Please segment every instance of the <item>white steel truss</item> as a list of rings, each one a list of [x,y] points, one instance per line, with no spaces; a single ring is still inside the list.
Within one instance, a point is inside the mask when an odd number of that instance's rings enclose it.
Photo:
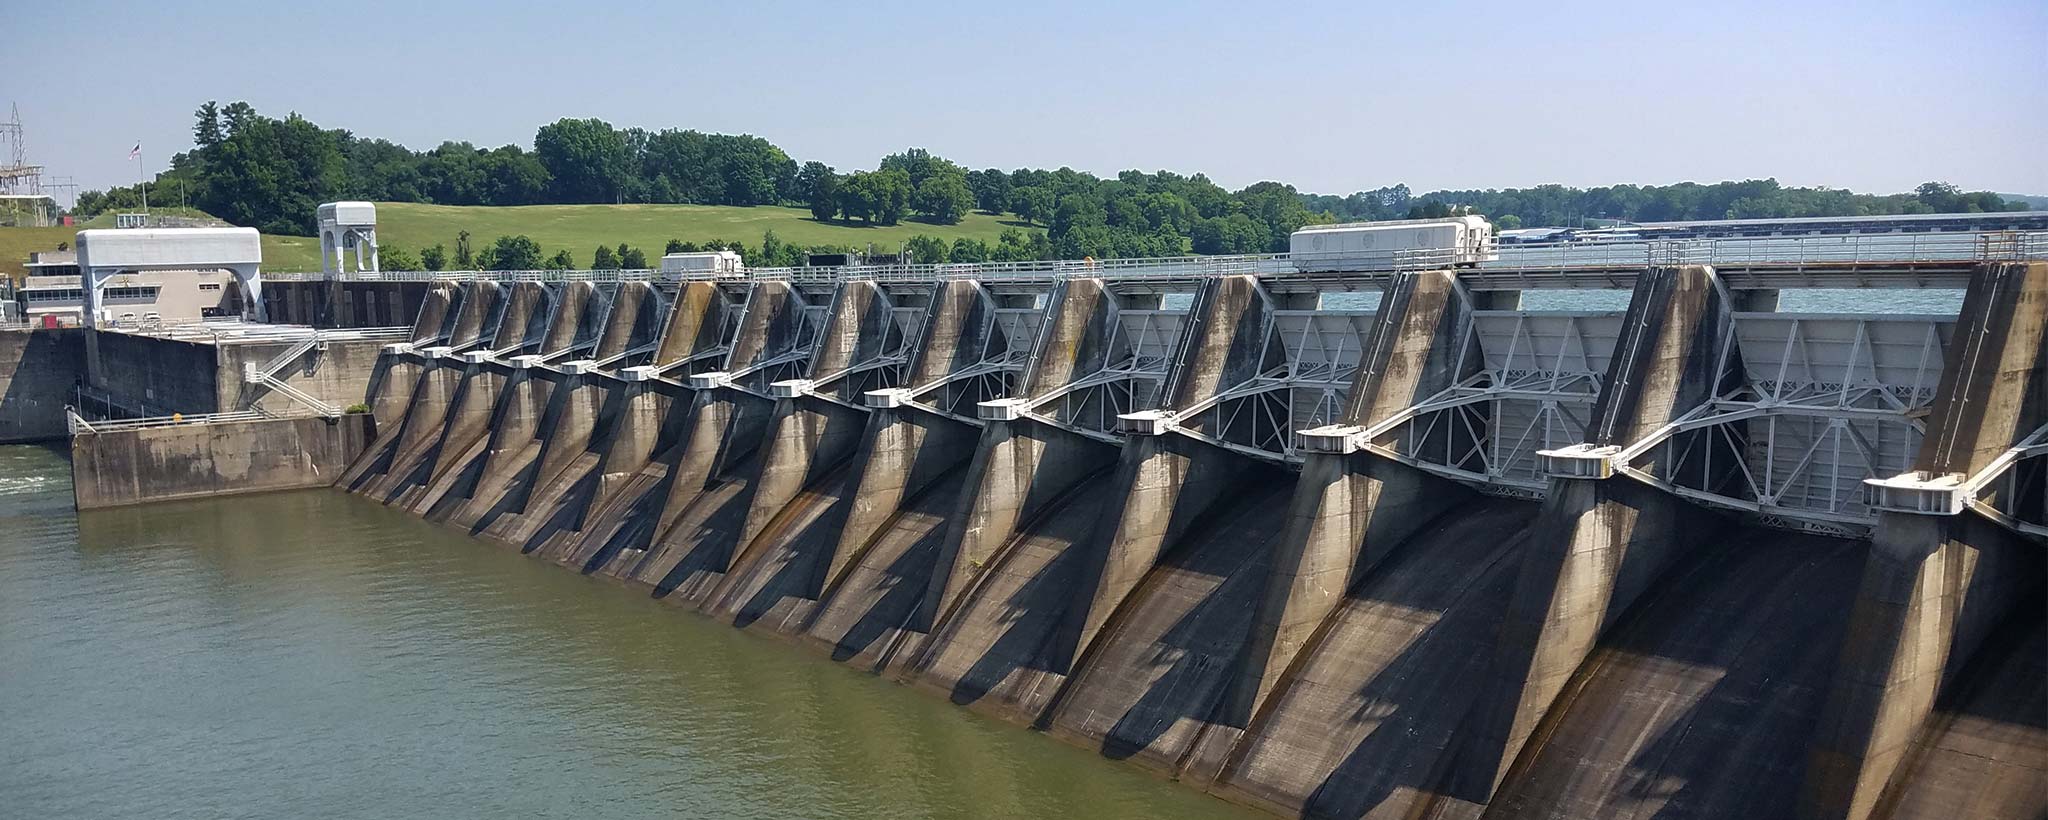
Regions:
[[[864,392],[899,387],[907,378],[915,347],[921,337],[928,311],[919,307],[891,307],[881,343],[875,350],[835,372],[815,374],[812,378],[811,393],[859,406]],[[891,298],[886,291],[880,291],[875,298],[886,299]]]
[[[931,382],[906,386],[905,399],[937,412],[979,425],[975,407],[982,402],[1012,397],[1018,389],[1036,340],[1046,322],[1045,311],[1036,307],[998,307],[996,297],[985,289],[977,287],[978,298],[982,301],[982,325],[972,337],[980,340],[974,361]]]
[[[1059,389],[1031,399],[1023,410],[1040,419],[1095,438],[1114,439],[1120,415],[1152,408],[1158,401],[1185,323],[1186,311],[1147,309],[1121,309],[1110,303],[1109,333],[1100,362],[1086,362],[1077,370],[1085,374]]]
[[[1618,336],[1622,314],[1507,311],[1477,311],[1455,360],[1477,370],[1444,390],[1367,429],[1359,436],[1368,450],[1500,494],[1539,498],[1547,488],[1538,452],[1583,442],[1594,403],[1598,400]]]
[[[689,376],[718,370],[728,358],[739,329],[744,310],[743,303],[730,299],[723,291],[719,291],[716,298],[721,299],[718,314],[717,344],[660,367],[659,374],[666,376]]]
[[[1262,287],[1257,291],[1273,318],[1273,329],[1265,338],[1256,357],[1260,370],[1239,384],[1220,386],[1216,392],[1186,407],[1162,415],[1164,428],[1250,455],[1293,463],[1303,457],[1296,431],[1339,423],[1345,410],[1346,395],[1356,375],[1375,311],[1293,310],[1277,309]]]
[[[829,305],[812,305],[804,301],[801,291],[792,288],[787,296],[796,312],[794,319],[797,325],[789,339],[787,346],[780,350],[764,350],[758,360],[743,367],[726,370],[727,380],[734,386],[752,393],[767,395],[769,386],[777,382],[803,378],[807,373],[813,349],[827,319]],[[754,309],[750,303],[743,311],[740,323],[744,327],[747,313]]]
[[[1835,534],[1861,535],[1876,519],[1863,488],[1866,480],[1907,471],[1925,433],[1924,416],[1940,380],[1953,317],[1904,316],[1737,314],[1734,333],[1719,350],[1717,373],[1742,372],[1723,393],[1608,457],[1615,471],[1705,504],[1754,513],[1766,523]]]
[[[2048,460],[2048,425],[2043,425],[1964,483],[1971,508],[2007,527],[2039,539],[2048,539]]]

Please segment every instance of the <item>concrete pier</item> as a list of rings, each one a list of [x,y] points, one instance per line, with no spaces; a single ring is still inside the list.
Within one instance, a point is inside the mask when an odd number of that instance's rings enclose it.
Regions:
[[[1449,800],[1481,802],[1491,793],[1600,638],[1679,558],[1697,549],[1720,527],[1711,514],[1676,497],[1619,478],[1554,480],[1535,526],[1472,720],[1446,786]],[[1722,352],[1733,325],[1710,268],[1690,267],[1652,269],[1638,279],[1606,387],[1587,427],[1590,444],[1615,448],[1636,441],[1712,398],[1724,374]]]
[[[2041,615],[2040,597],[2048,582],[2043,546],[1968,511],[1955,516],[1883,512],[1853,605],[1850,627],[1813,749],[1807,783],[1800,805],[1803,817],[1860,819],[1874,816],[1881,793],[1908,788],[1895,780],[1915,738],[1924,731],[1939,695],[1957,685],[1956,674],[1983,644],[1991,629],[2028,606],[2033,617]],[[1972,365],[1945,371],[1915,468],[1925,476],[1969,475],[1985,469],[2048,419],[2048,263],[1987,265],[1971,280],[1951,360]]]

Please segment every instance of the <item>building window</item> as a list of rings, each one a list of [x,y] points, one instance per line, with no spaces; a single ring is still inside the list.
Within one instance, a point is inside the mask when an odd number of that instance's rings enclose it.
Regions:
[[[213,282],[203,282],[198,285],[199,291],[218,291],[222,289],[221,283]]]
[[[52,290],[26,290],[22,292],[25,301],[34,302],[78,301],[82,299],[82,289],[54,289]]]
[[[154,300],[160,288],[152,286],[147,287],[111,287],[104,290],[104,297],[110,300],[123,299],[143,299]]]

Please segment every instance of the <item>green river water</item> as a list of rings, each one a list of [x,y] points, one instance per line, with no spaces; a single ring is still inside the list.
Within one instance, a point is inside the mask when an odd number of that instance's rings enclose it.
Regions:
[[[68,464],[51,448],[0,446],[0,818],[834,818],[1245,818],[1246,812],[1172,783],[761,636],[742,632],[603,581],[583,577],[340,492],[318,491],[216,499],[79,515],[71,509]]]

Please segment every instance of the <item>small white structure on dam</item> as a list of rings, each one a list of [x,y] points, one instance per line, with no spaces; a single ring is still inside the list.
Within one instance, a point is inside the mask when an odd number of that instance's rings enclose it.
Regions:
[[[324,203],[317,208],[317,224],[321,245],[322,272],[329,275],[347,272],[347,251],[354,251],[356,273],[374,273],[380,271],[376,230],[376,214],[374,203],[357,201]]]

